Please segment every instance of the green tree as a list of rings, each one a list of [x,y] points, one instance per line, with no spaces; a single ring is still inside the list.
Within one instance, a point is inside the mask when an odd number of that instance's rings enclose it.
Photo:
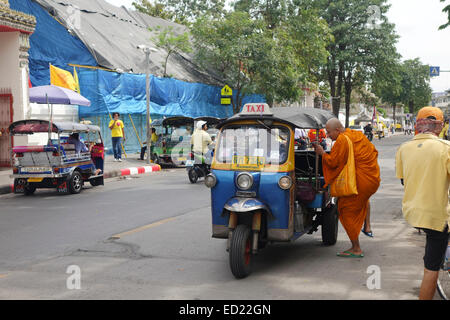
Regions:
[[[342,99],[345,98],[346,116],[346,126],[349,126],[349,118],[350,104],[352,91],[356,88],[364,85],[376,72],[380,65],[384,65],[398,56],[395,45],[398,38],[394,30],[394,25],[389,23],[385,15],[389,7],[386,0],[337,0],[333,1],[327,0],[297,0],[296,4],[302,7],[310,7],[316,9],[321,17],[325,19],[331,29],[334,40],[328,47],[330,55],[326,64],[322,70],[322,78],[329,82],[333,105],[333,113],[338,116]]]
[[[156,0],[153,5],[149,0],[137,0],[132,3],[132,4],[136,10],[142,13],[155,17],[159,17],[163,19],[170,20],[174,19],[173,18],[173,14],[170,12],[165,10],[165,6],[163,3],[159,2]]]
[[[404,61],[401,71],[401,85],[402,87],[401,100],[408,109],[409,113],[414,113],[422,107],[428,105],[431,100],[432,94],[432,90],[429,83],[430,79],[429,72],[429,66],[422,64],[420,60],[418,58]]]
[[[215,18],[223,16],[225,12],[225,0],[156,0],[154,5],[148,0],[137,0],[132,4],[136,9],[151,16],[159,17],[179,23],[190,27],[198,18],[207,16]]]
[[[255,93],[264,94],[270,106],[276,101],[292,102],[297,101],[302,93],[302,84],[308,81],[313,59],[326,60],[325,43],[327,26],[317,18],[307,23],[322,33],[314,35],[300,35],[302,29],[297,29],[287,24],[283,24],[273,29],[269,28],[265,20],[257,17],[252,17],[248,12],[236,11],[226,15],[224,18],[214,19],[201,18],[194,25],[192,31],[196,52],[196,59],[200,65],[206,69],[216,70],[218,76],[236,92],[236,99],[232,99],[234,113],[239,112],[242,105],[242,99],[246,94]],[[300,16],[291,20],[297,27],[302,25],[298,19],[304,16]],[[306,56],[302,56],[303,52]]]
[[[448,16],[448,22],[445,24],[440,26],[439,29],[440,30],[442,30],[450,26],[450,4],[448,4],[443,10],[443,12],[447,14]],[[441,2],[445,2],[447,0],[440,0]]]
[[[396,108],[398,103],[402,102],[402,94],[403,90],[402,85],[402,70],[403,66],[400,61],[396,61],[392,63],[385,65],[382,67],[378,68],[376,73],[371,84],[372,91],[375,95],[381,99],[383,103],[386,103],[393,107],[393,117],[395,123],[396,113]]]
[[[192,52],[192,49],[189,37],[189,32],[176,32],[173,26],[169,26],[164,28],[158,27],[154,29],[150,29],[150,31],[156,32],[156,36],[152,38],[158,48],[164,49],[166,51],[166,55],[163,66],[164,70],[163,77],[167,77],[167,67],[170,56],[174,54],[179,54],[183,52],[188,53]]]

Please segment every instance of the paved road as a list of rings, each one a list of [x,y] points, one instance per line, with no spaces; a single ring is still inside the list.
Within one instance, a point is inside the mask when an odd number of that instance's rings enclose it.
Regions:
[[[422,263],[424,236],[419,234],[405,223],[401,214],[402,187],[394,177],[394,161],[395,151],[399,144],[407,139],[403,135],[374,142],[380,153],[379,161],[382,172],[382,183],[379,191],[372,199],[372,208],[374,240],[361,235],[362,246],[366,256],[362,259],[346,259],[336,257],[336,252],[348,248],[348,239],[341,226],[337,244],[331,247],[322,247],[320,232],[304,237],[293,243],[269,246],[254,259],[254,270],[251,276],[242,280],[235,280],[229,269],[225,241],[211,238],[211,226],[209,190],[201,184],[190,185],[184,170],[169,170],[151,175],[124,180],[109,180],[105,187],[87,188],[77,196],[60,196],[51,191],[39,191],[32,197],[10,195],[0,196],[0,299],[416,299],[423,270]],[[81,289],[67,290],[68,266],[77,265],[81,273]],[[373,266],[381,271],[381,289],[369,289],[366,284]]]

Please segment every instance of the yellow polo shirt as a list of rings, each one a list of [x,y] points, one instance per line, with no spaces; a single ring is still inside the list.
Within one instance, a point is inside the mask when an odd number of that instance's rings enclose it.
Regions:
[[[111,130],[111,136],[114,137],[123,137],[123,133],[122,130],[124,127],[124,125],[122,121],[121,120],[117,120],[115,125]],[[109,128],[114,122],[114,120],[111,120],[109,124]]]
[[[414,227],[430,229],[438,231],[443,231],[447,223],[450,223],[449,189],[450,167],[450,141],[445,141],[431,134],[418,134],[414,139],[403,144],[399,148],[396,155],[396,176],[400,179],[404,179],[404,195],[402,203],[403,214],[408,223]]]

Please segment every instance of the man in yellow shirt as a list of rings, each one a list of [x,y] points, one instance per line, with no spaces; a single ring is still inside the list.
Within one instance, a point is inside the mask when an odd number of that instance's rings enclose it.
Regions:
[[[109,122],[109,127],[111,131],[112,140],[112,144],[114,155],[114,161],[117,161],[121,162],[122,161],[121,157],[122,151],[121,147],[122,139],[125,140],[124,126],[123,122],[119,119],[120,115],[118,112],[114,112],[116,113],[113,113],[113,119]]]
[[[405,189],[402,205],[404,218],[414,227],[424,230],[427,236],[426,241],[424,261],[424,275],[419,297],[422,300],[431,300],[435,294],[439,270],[444,259],[449,237],[450,208],[448,198],[449,194],[450,160],[450,142],[438,138],[443,126],[443,113],[439,108],[431,107],[425,107],[420,110],[417,117],[416,129],[418,134],[413,139],[401,145],[396,154],[396,172],[397,178],[402,179]]]
[[[153,128],[151,129],[151,133],[152,131],[151,138],[150,155],[153,156],[154,152],[154,147],[157,142],[159,138],[157,134],[156,135],[156,130],[157,129]],[[144,156],[147,150],[147,146],[142,146],[141,149],[140,160],[144,160]],[[144,142],[145,145],[148,142]]]

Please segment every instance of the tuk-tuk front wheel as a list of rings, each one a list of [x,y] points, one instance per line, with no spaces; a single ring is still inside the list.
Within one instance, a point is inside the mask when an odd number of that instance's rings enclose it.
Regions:
[[[249,227],[245,225],[238,225],[233,232],[230,245],[229,255],[229,259],[231,271],[234,276],[239,279],[247,277],[251,272],[252,239],[251,235],[251,231]]]
[[[69,192],[73,194],[78,194],[80,193],[82,189],[83,183],[82,175],[77,171],[74,171],[69,181],[68,185],[69,189]]]

